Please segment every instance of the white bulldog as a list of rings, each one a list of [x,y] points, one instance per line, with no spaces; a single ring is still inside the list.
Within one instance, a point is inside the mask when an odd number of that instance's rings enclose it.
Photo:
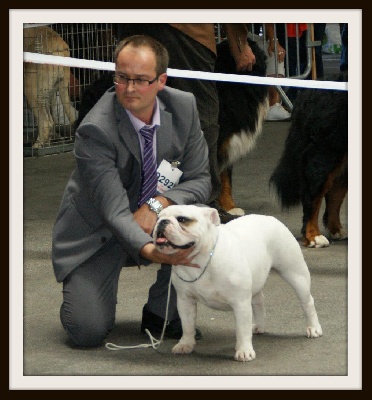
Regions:
[[[183,335],[178,343],[172,348],[172,353],[183,354],[191,353],[196,343],[194,337],[198,301],[213,309],[234,311],[236,331],[235,361],[252,361],[256,356],[252,344],[252,333],[263,333],[265,329],[265,313],[262,290],[272,267],[294,288],[299,299],[307,321],[307,337],[312,338],[321,337],[322,331],[314,304],[314,300],[310,292],[310,274],[302,253],[300,246],[290,231],[273,216],[251,215],[243,216],[221,226],[218,212],[213,208],[190,205],[174,205],[166,208],[161,212],[154,230],[154,242],[160,251],[168,254],[176,251],[180,248],[195,246],[192,263],[198,264],[200,269],[176,264],[172,269],[172,282],[177,292],[177,304],[183,331]]]

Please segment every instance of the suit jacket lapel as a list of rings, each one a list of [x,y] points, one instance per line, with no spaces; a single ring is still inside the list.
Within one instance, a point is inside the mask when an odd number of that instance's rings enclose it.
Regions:
[[[162,160],[166,158],[166,154],[171,154],[171,149],[173,140],[172,135],[173,137],[173,129],[172,114],[166,111],[164,103],[159,100],[160,110],[160,126],[157,130],[157,164],[159,165]]]
[[[142,164],[141,157],[141,152],[137,133],[132,125],[128,116],[126,112],[119,102],[115,98],[115,111],[119,133],[119,137],[122,142],[126,147],[134,156],[137,160],[139,164]]]

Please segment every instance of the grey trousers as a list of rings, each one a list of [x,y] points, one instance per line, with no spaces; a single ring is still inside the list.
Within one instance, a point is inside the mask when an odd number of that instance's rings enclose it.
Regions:
[[[123,266],[127,266],[127,255],[117,240],[113,237],[95,254],[67,276],[63,283],[63,302],[60,309],[60,318],[63,326],[72,342],[78,346],[99,346],[114,326],[115,320],[119,275]],[[149,311],[163,318],[165,317],[171,266],[163,264],[158,271],[156,281],[149,289],[148,301],[146,306]],[[168,311],[168,319],[171,320],[177,316],[176,295],[174,287],[172,285]]]

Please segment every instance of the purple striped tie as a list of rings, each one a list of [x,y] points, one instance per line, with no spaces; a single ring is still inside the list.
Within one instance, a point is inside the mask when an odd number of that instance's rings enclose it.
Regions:
[[[144,139],[143,157],[142,176],[142,182],[141,193],[138,205],[140,206],[144,203],[151,197],[156,196],[157,182],[157,165],[155,157],[154,158],[153,143],[154,133],[156,128],[154,127],[145,126],[139,130]]]

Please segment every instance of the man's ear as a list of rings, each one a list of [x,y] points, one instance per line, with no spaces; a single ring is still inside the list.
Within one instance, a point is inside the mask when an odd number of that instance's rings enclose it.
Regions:
[[[159,90],[163,90],[164,86],[165,87],[167,79],[167,75],[168,74],[164,73],[160,75],[159,74],[158,81],[158,86]]]

